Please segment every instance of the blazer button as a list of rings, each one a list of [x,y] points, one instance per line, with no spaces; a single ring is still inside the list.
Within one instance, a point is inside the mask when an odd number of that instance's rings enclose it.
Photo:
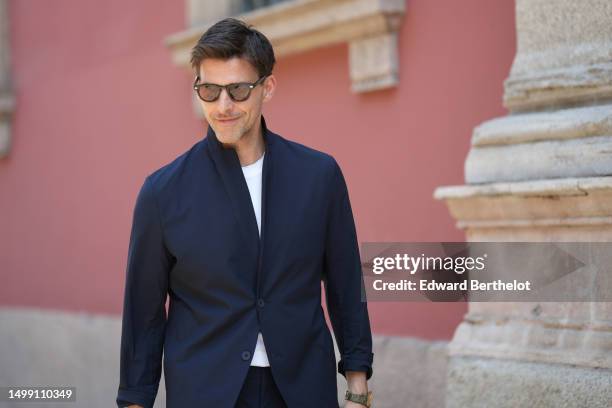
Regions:
[[[264,300],[261,298],[257,300],[257,304],[259,308],[263,308],[265,304]]]
[[[242,354],[242,359],[246,361],[250,359],[251,355],[252,354],[248,351],[243,351]]]

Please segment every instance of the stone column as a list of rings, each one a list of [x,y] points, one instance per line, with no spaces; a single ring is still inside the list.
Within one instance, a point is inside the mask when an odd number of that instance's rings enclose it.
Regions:
[[[612,241],[612,3],[608,0],[516,0],[517,53],[509,76],[505,83],[504,104],[510,111],[510,115],[485,122],[474,129],[470,151],[465,163],[465,185],[439,187],[433,196],[445,201],[459,228],[464,229],[468,241]],[[450,361],[447,380],[446,407],[612,407],[612,303],[569,303],[472,303],[449,346]],[[612,290],[599,287],[588,290]]]

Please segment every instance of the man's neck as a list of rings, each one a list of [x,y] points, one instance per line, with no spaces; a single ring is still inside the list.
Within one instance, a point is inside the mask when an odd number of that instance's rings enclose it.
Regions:
[[[242,167],[247,166],[257,161],[263,155],[265,147],[261,126],[261,122],[257,121],[255,126],[250,130],[249,134],[245,134],[236,145],[235,149]]]

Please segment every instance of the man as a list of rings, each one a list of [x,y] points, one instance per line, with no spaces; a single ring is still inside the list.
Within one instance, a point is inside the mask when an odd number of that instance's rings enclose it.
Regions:
[[[192,51],[192,64],[197,75],[194,85],[209,127],[206,136],[185,153],[147,177],[139,193],[134,210],[127,266],[122,333],[120,382],[117,399],[118,406],[152,406],[158,390],[163,352],[167,407],[257,407],[324,408],[338,407],[336,369],[346,378],[350,392],[345,407],[357,408],[369,405],[367,383],[372,374],[373,353],[367,304],[362,298],[363,280],[353,217],[344,176],[333,157],[288,140],[268,129],[261,108],[273,95],[277,83],[272,71],[275,61],[272,47],[266,36],[236,19],[224,19],[207,30]],[[321,306],[321,280],[325,286],[327,305],[341,357],[337,367],[331,335]],[[167,294],[170,298],[167,317],[165,303]]]

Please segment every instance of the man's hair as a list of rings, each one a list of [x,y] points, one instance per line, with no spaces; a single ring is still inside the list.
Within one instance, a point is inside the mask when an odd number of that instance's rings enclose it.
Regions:
[[[256,69],[260,77],[271,74],[275,63],[274,51],[270,42],[262,33],[240,20],[233,18],[226,18],[212,25],[201,37],[191,52],[191,64],[197,76],[199,73],[199,68],[202,61],[207,58],[211,58],[227,60],[233,57],[243,58],[250,62]]]

